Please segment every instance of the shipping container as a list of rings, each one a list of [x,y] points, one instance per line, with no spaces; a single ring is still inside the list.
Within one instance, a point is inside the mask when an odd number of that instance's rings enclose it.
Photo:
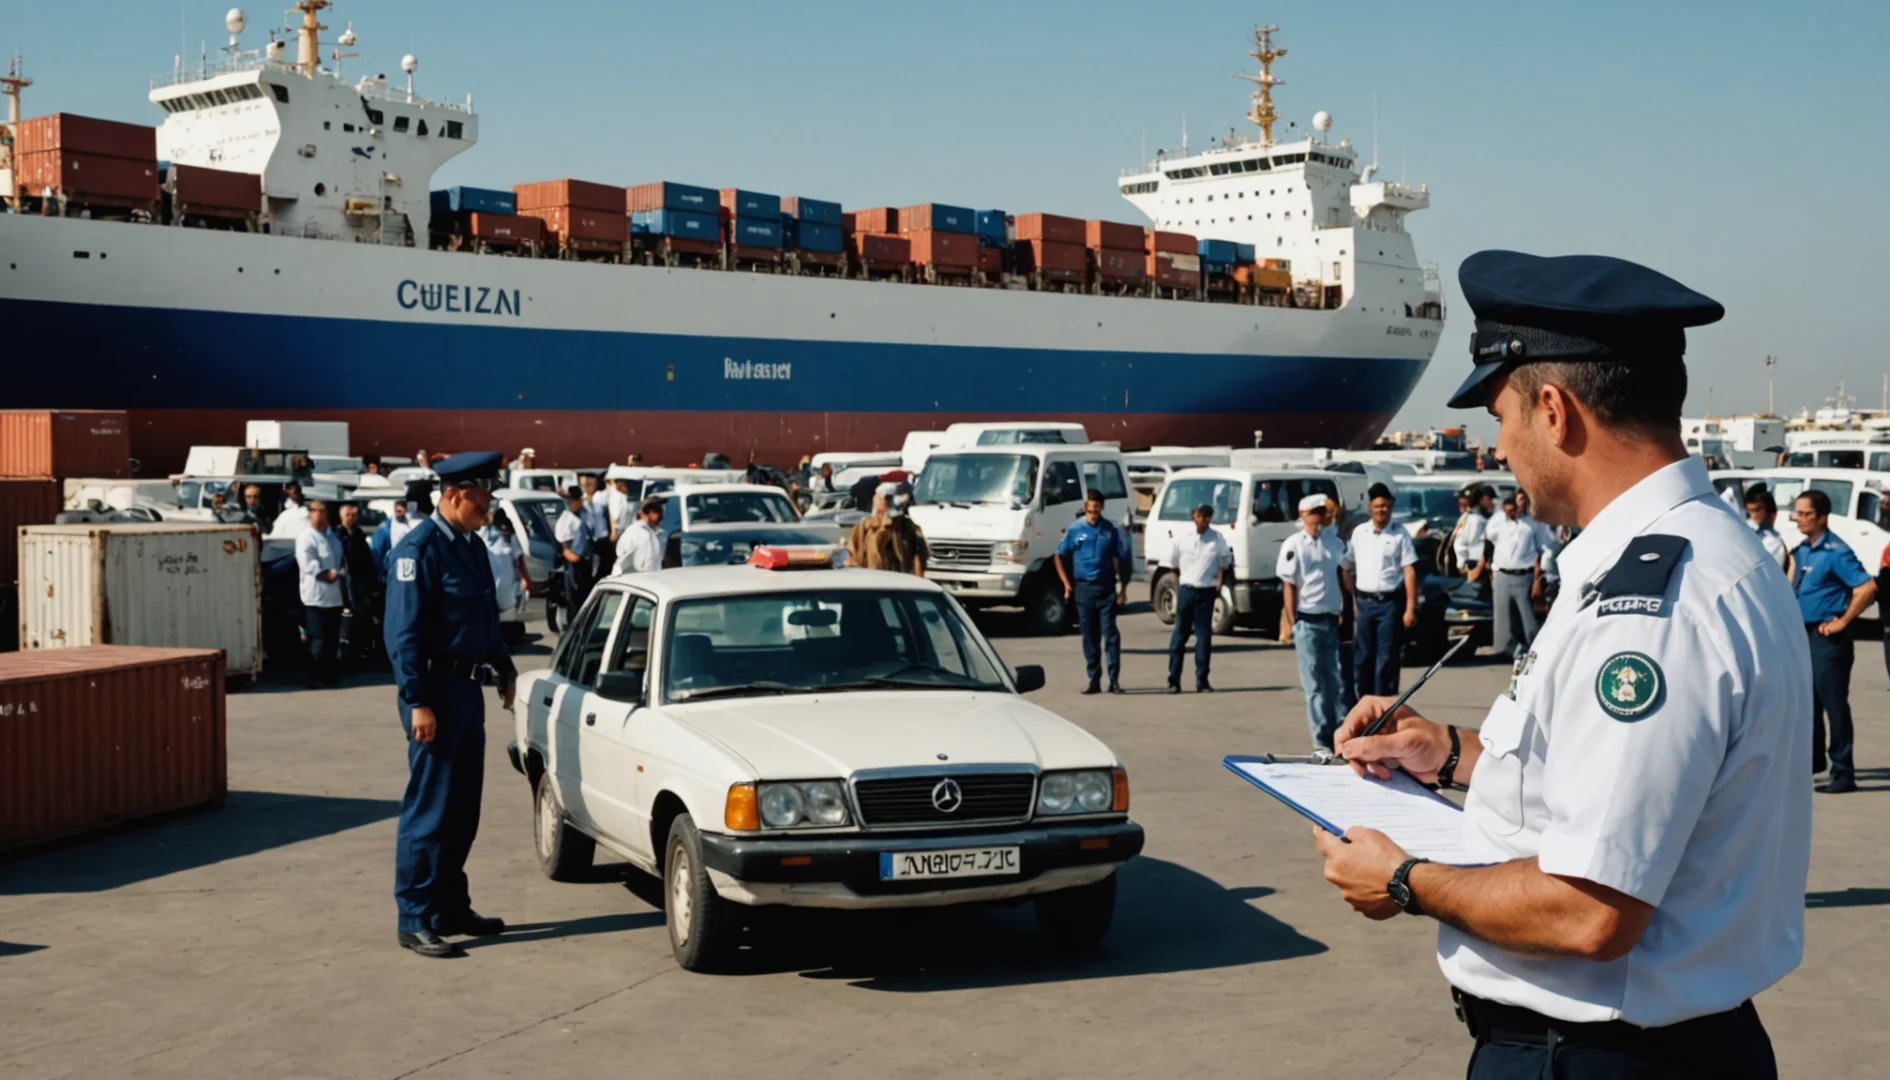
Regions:
[[[1019,240],[1012,248],[1020,271],[1025,273],[1040,272],[1045,279],[1056,281],[1084,281],[1087,276],[1086,248],[1080,243],[1062,243],[1041,239]]]
[[[910,242],[910,258],[913,263],[948,269],[968,271],[978,267],[980,246],[974,233],[929,229],[908,231],[903,234]]]
[[[1225,264],[1231,264],[1238,261],[1238,245],[1232,241],[1213,239],[1203,239],[1198,241],[1197,252],[1204,261]]]
[[[628,212],[675,210],[714,214],[720,203],[718,192],[712,189],[671,182],[656,182],[634,185],[624,190],[624,210]]]
[[[569,244],[574,241],[582,243],[621,243],[628,239],[628,218],[619,210],[598,210],[578,207],[552,206],[527,209],[521,208],[521,216],[543,219],[545,232],[562,244]]]
[[[180,522],[146,524],[92,524],[31,526],[20,534],[21,647],[27,651],[104,644],[222,649],[230,675],[254,675],[261,669],[260,542],[254,527]]]
[[[783,244],[788,248],[808,252],[836,254],[844,250],[844,238],[840,227],[804,219],[799,220],[783,215]]]
[[[1291,275],[1289,271],[1277,269],[1255,268],[1250,277],[1255,288],[1271,291],[1289,291],[1292,286]]]
[[[840,203],[802,197],[789,197],[781,200],[781,208],[784,215],[805,222],[837,227],[843,224],[841,207]]]
[[[542,242],[545,236],[545,222],[541,218],[492,213],[474,212],[466,215],[467,235],[491,241],[516,243],[529,242]]]
[[[865,232],[855,235],[856,250],[860,261],[867,266],[888,268],[911,263],[911,244],[907,237]]]
[[[50,478],[0,478],[0,586],[11,586],[18,578],[19,529],[26,526],[52,524],[63,507],[63,500],[60,481]]]
[[[666,237],[665,242],[674,253],[702,256],[719,255],[723,249],[720,240],[700,240],[681,237]]]
[[[214,213],[218,211],[233,211],[249,214],[259,213],[262,209],[262,180],[259,174],[233,171],[178,164],[171,164],[168,177],[173,199],[172,204],[176,212]]]
[[[154,127],[88,117],[75,114],[54,114],[20,121],[15,136],[15,152],[23,155],[63,150],[81,154],[155,162],[157,155]]]
[[[782,224],[777,213],[774,218],[765,220],[738,217],[731,223],[729,238],[731,243],[746,247],[758,247],[780,249],[783,245],[783,235]]]
[[[519,202],[514,192],[463,186],[431,191],[431,214],[438,215],[452,213],[474,213],[511,216],[516,215]]]
[[[1237,243],[1237,261],[1244,264],[1250,264],[1255,261],[1257,252],[1256,245],[1249,243]]]
[[[623,189],[608,185],[571,179],[554,180],[515,185],[516,212],[521,213],[531,210],[555,208],[570,208],[621,213],[623,209]]]
[[[1197,240],[1193,235],[1150,230],[1146,233],[1149,254],[1167,253],[1191,256],[1197,256]]]
[[[1269,258],[1262,261],[1263,268],[1271,270],[1277,270],[1290,273],[1290,260],[1286,259]]]
[[[985,245],[980,237],[978,270],[983,275],[995,275],[1002,274],[1004,270],[1005,254],[1003,247]]]
[[[822,252],[802,250],[797,253],[800,261],[807,264],[831,267],[838,267],[841,261],[841,254],[836,252]]]
[[[1144,227],[1091,219],[1086,223],[1085,242],[1088,247],[1133,252],[1139,256],[1145,253]]]
[[[0,654],[0,780],[0,853],[11,853],[168,813],[222,803],[227,793],[227,722],[223,657],[214,650],[95,646],[61,651]]]
[[[864,233],[900,233],[900,210],[889,207],[852,211],[853,221],[849,227],[849,231]]]
[[[1087,225],[1083,220],[1048,214],[1017,215],[1014,221],[1015,239],[1019,241],[1040,240],[1063,244],[1086,245]]]
[[[348,422],[332,421],[299,421],[251,420],[245,424],[245,448],[257,450],[281,450],[298,451],[320,457],[347,457],[350,453],[350,428]]]
[[[60,200],[115,206],[144,208],[158,200],[160,185],[155,161],[103,156],[63,149],[16,155],[17,180],[23,191],[39,194],[50,188]]]
[[[721,238],[719,221],[712,208],[710,212],[657,209],[639,211],[631,215],[632,220],[654,235],[689,238],[718,244]]]
[[[0,410],[0,476],[65,478],[70,477],[124,478],[130,475],[130,427],[126,412],[115,410]]]
[[[0,654],[18,651],[18,588],[13,584],[0,584]]]
[[[1007,215],[1002,210],[985,210],[977,212],[975,231],[982,245],[1000,249],[1008,245],[1008,230]]]
[[[720,190],[720,206],[737,218],[752,218],[773,221],[781,216],[781,199],[777,196],[730,188]]]
[[[1177,254],[1171,251],[1159,251],[1147,256],[1147,274],[1159,286],[1177,288],[1199,288],[1201,283],[1201,259],[1195,254]]]
[[[898,212],[898,231],[910,233],[933,231],[975,235],[977,230],[977,213],[970,209],[942,204],[921,204],[902,208]]]
[[[1113,283],[1139,284],[1147,280],[1146,256],[1141,253],[1109,248],[1095,249],[1097,274],[1101,280]]]
[[[730,246],[730,259],[736,263],[780,263],[784,257],[782,249],[775,247],[745,246],[737,244]]]

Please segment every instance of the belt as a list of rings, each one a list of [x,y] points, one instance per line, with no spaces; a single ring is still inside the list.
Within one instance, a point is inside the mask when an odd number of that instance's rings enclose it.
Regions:
[[[1335,613],[1325,613],[1300,611],[1296,613],[1296,620],[1322,623],[1327,622],[1337,622],[1341,616]]]
[[[1532,568],[1517,569],[1497,568],[1499,573],[1514,575],[1528,575],[1534,573]]]
[[[1720,1040],[1729,1027],[1758,1023],[1757,1012],[1750,1000],[1731,1010],[1690,1019],[1660,1027],[1644,1028],[1619,1020],[1596,1022],[1572,1022],[1549,1017],[1528,1009],[1478,998],[1452,987],[1456,1015],[1478,1042],[1519,1042],[1527,1044],[1563,1044],[1615,1050],[1630,1053],[1650,1053]]]
[[[475,681],[480,681],[487,665],[483,662],[458,658],[436,658],[427,660],[426,667],[428,675],[439,676],[460,677]]]
[[[1373,592],[1360,590],[1356,594],[1360,599],[1381,602],[1387,602],[1403,598],[1404,589],[1400,588],[1382,592]]]

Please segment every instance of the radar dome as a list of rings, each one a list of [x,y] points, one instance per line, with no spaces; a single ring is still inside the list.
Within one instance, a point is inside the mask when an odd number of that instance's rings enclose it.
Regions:
[[[231,8],[226,14],[225,23],[227,30],[233,34],[239,34],[246,28],[246,14],[239,8]]]
[[[1330,130],[1332,123],[1332,117],[1329,112],[1322,110],[1315,113],[1313,120],[1313,125],[1316,130],[1323,132]]]
[[[358,42],[358,38],[352,30],[351,20],[344,31],[337,39],[337,44],[342,47],[354,47]]]
[[[400,66],[403,71],[409,74],[415,73],[418,66],[417,58],[412,54],[408,54],[402,57]]]

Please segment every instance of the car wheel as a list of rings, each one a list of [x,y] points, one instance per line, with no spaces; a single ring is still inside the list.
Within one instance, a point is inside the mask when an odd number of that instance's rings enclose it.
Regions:
[[[1229,594],[1224,591],[1216,595],[1212,617],[1212,632],[1218,635],[1231,633],[1236,624],[1237,614]]]
[[[554,597],[546,597],[546,619],[548,631],[554,635],[559,633],[559,602]]]
[[[1096,946],[1110,929],[1117,896],[1117,875],[1112,872],[1109,876],[1096,882],[1035,897],[1034,904],[1041,932],[1059,949],[1071,951],[1087,950]]]
[[[535,848],[542,872],[551,880],[565,882],[580,881],[592,867],[595,845],[593,839],[572,827],[564,813],[557,797],[555,785],[548,774],[538,779],[535,803]]]
[[[729,904],[715,890],[702,859],[701,837],[689,814],[680,814],[672,823],[666,847],[664,867],[664,895],[668,933],[676,962],[687,971],[702,972],[716,971],[733,953],[740,927]]]
[[[1046,579],[1040,579],[1027,595],[1025,611],[1031,633],[1040,636],[1053,636],[1063,634],[1067,629],[1072,608],[1062,589],[1060,582]]]
[[[1174,575],[1164,574],[1154,583],[1151,599],[1152,605],[1161,623],[1172,626],[1174,621],[1178,604],[1178,584]]]

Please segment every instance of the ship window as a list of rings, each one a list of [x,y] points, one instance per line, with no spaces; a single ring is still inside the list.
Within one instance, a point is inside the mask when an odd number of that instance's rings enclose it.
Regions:
[[[287,86],[280,84],[270,84],[270,88],[278,101],[285,104],[289,103],[289,92]]]
[[[354,132],[356,129],[352,123],[344,122],[343,127],[344,132]]]
[[[394,119],[393,130],[397,132],[406,132],[409,128],[409,117],[405,116],[398,116]]]
[[[425,121],[422,118],[417,125],[417,136],[424,137],[428,135],[428,129]]]
[[[378,126],[384,123],[384,115],[382,111],[368,106],[364,103],[364,108],[370,124]]]
[[[324,121],[323,126],[324,130],[331,130],[331,123],[328,121]]]
[[[445,137],[456,139],[463,139],[463,127],[461,122],[450,120],[445,122]]]

